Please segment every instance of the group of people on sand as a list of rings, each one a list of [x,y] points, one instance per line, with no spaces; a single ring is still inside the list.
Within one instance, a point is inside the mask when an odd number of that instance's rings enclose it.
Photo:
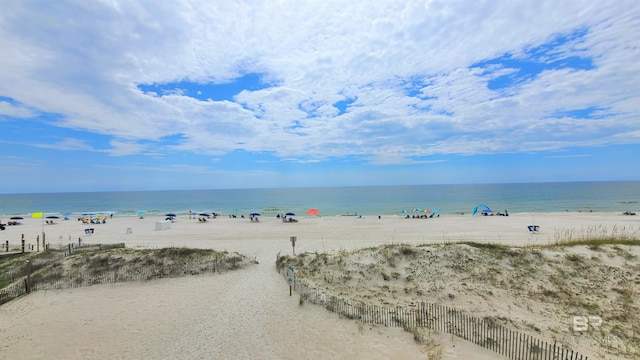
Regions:
[[[439,217],[439,214],[432,213],[429,215],[426,214],[422,215],[406,215],[405,218],[407,219],[411,218],[412,219],[426,219],[435,217]]]
[[[213,212],[210,214],[202,213],[198,215],[202,216],[197,218],[200,222],[203,222],[207,220],[208,219],[214,219],[221,215],[215,212]],[[192,212],[194,211],[189,210],[188,215],[189,213],[189,219],[196,219],[196,213]]]

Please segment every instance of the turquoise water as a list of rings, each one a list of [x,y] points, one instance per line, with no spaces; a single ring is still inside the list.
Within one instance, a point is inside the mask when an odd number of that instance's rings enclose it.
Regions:
[[[33,212],[39,212],[76,215],[87,212],[114,212],[116,216],[136,216],[138,211],[145,211],[148,215],[169,213],[184,214],[191,210],[197,213],[245,214],[256,212],[266,215],[274,215],[280,212],[292,212],[302,215],[309,208],[317,208],[321,215],[342,215],[346,214],[379,215],[400,214],[401,210],[411,212],[414,208],[427,209],[437,209],[443,214],[461,212],[470,213],[477,204],[487,204],[494,212],[507,210],[511,213],[528,212],[587,211],[640,211],[640,181],[624,182],[603,182],[504,184],[343,187],[319,188],[198,190],[72,193],[15,194],[0,195],[0,215],[27,215]]]

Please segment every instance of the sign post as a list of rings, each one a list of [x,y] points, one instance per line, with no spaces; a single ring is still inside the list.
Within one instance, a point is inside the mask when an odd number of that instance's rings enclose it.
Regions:
[[[295,244],[297,240],[297,237],[295,236],[291,236],[290,238],[291,244],[292,242],[293,255],[295,255]]]
[[[289,265],[286,272],[287,281],[289,285],[290,292],[290,296],[292,296],[292,287],[295,279],[294,270],[293,266]]]

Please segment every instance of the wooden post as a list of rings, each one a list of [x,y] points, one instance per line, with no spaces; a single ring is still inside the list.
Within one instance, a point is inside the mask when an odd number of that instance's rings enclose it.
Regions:
[[[25,243],[24,234],[22,234],[21,241],[21,249],[22,249],[21,251],[24,255],[25,249]]]
[[[27,293],[30,293],[31,287],[31,269],[32,269],[30,260],[25,261],[27,262],[28,270],[26,282],[26,289]]]
[[[10,251],[9,250],[9,244],[8,240],[6,240],[5,245],[6,252]]]
[[[43,251],[47,249],[46,248],[45,243],[46,245],[45,238],[45,234],[43,231],[42,236],[42,243]]]
[[[36,239],[37,251],[38,252],[39,252],[40,244],[39,234]]]

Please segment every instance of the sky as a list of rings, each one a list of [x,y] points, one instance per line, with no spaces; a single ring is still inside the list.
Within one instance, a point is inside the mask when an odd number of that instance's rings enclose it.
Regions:
[[[78,0],[36,1],[4,1],[0,25],[0,193],[298,187],[332,186],[640,180],[640,67],[640,4],[636,0],[588,1],[342,1]]]

